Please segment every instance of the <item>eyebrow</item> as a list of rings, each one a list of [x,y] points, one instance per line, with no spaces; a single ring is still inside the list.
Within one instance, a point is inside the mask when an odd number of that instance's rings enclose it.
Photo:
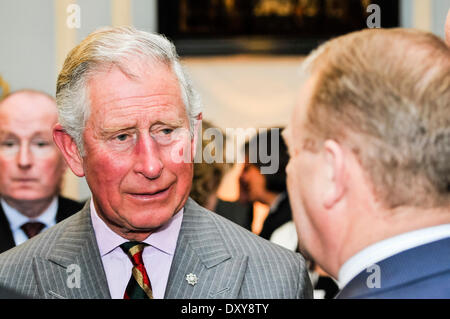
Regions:
[[[39,131],[35,133],[32,136],[32,138],[37,137],[52,137],[52,133],[51,131],[49,132],[45,132]]]
[[[175,120],[173,120],[165,121],[159,120],[152,124],[151,127],[155,126],[156,125],[167,125],[177,127],[182,127],[184,123],[183,120],[179,119]]]
[[[0,137],[4,138],[6,137],[11,138],[11,137],[20,139],[21,137],[19,136],[15,133],[11,131],[8,131],[0,130]],[[30,138],[34,138],[39,137],[45,138],[49,137],[52,138],[52,134],[51,132],[47,132],[39,131],[34,133],[33,133]]]
[[[120,132],[124,132],[137,129],[136,128],[135,126],[122,127],[119,126],[115,127],[101,128],[99,133],[97,134],[100,135],[102,137],[107,137],[113,134]]]
[[[119,132],[123,132],[132,130],[136,130],[137,126],[135,124],[129,125],[125,124],[124,126],[120,125],[114,126],[114,123],[111,127],[101,128],[100,136],[105,136]],[[182,127],[184,123],[182,119],[179,119],[175,120],[171,120],[165,121],[159,120],[151,124],[150,128],[156,125],[167,125],[175,127]]]

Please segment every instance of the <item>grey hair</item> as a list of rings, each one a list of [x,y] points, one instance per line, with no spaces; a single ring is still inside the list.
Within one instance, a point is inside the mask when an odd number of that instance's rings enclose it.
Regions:
[[[450,48],[438,37],[428,32],[404,29],[367,29],[336,38],[324,44],[306,59],[300,71],[315,82],[306,111],[304,127],[310,141],[308,149],[318,150],[326,139],[333,139],[350,147],[357,157],[372,183],[375,194],[385,206],[391,209],[402,206],[433,207],[449,206],[450,200],[450,59]]]
[[[93,74],[110,65],[115,65],[128,76],[135,77],[126,65],[130,58],[136,57],[146,61],[160,62],[171,68],[179,82],[182,97],[189,120],[191,136],[193,136],[195,123],[202,110],[202,105],[199,95],[193,87],[190,78],[180,62],[174,45],[168,39],[161,35],[137,30],[132,27],[106,27],[93,32],[68,54],[58,78],[56,92],[56,98],[58,109],[59,121],[63,128],[74,140],[81,154],[84,155],[83,134],[86,122],[90,114],[90,105],[88,81]]]

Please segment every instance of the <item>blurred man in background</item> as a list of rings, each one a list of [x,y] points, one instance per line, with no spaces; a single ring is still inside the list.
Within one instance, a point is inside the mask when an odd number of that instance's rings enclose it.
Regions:
[[[286,167],[289,160],[289,156],[286,145],[281,136],[282,127],[278,127],[262,131],[247,142],[244,146],[246,163],[240,177],[241,199],[253,204],[256,200],[270,207],[268,215],[264,221],[260,236],[293,251],[298,251],[298,238],[295,225],[292,219],[292,213],[286,185]],[[339,290],[334,280],[327,275],[324,271],[320,269],[312,259],[308,259],[308,265],[309,273],[314,289],[314,298],[322,299],[324,298],[329,299],[334,297]],[[277,170],[271,174],[262,174],[262,168],[272,164],[260,156],[265,153],[278,166]],[[250,160],[252,152],[258,154],[257,159],[254,163]]]
[[[218,190],[225,175],[232,169],[233,165],[226,162],[226,158],[225,154],[226,148],[226,135],[220,128],[216,127],[208,121],[202,120],[201,148],[198,149],[196,155],[198,156],[202,155],[202,158],[194,163],[194,174],[192,186],[190,193],[191,198],[195,200],[199,205],[224,217],[251,231],[251,226],[253,217],[252,210],[246,205],[241,204],[239,201],[225,201],[218,197]]]
[[[303,64],[305,79],[292,119],[285,134],[291,158],[287,168],[288,188],[302,252],[313,257],[323,269],[338,279],[343,288],[338,298],[450,298],[450,49],[439,37],[426,32],[401,29],[362,30],[337,38],[323,45],[309,56]]]
[[[292,215],[286,188],[286,176],[285,169],[289,159],[285,143],[281,137],[281,128],[272,128],[267,130],[263,130],[244,145],[245,153],[245,164],[240,177],[241,197],[241,201],[245,201],[252,204],[257,201],[269,207],[269,214],[265,220],[261,231],[259,235],[264,238],[270,240],[273,234],[278,230],[275,242],[291,250],[295,251],[297,247],[297,237],[292,220]],[[276,165],[277,169],[272,174],[262,174],[261,168],[270,165]],[[266,159],[262,158],[260,154],[267,154],[267,157],[274,163],[266,162]]]
[[[28,239],[36,235],[41,231],[54,225],[82,208],[82,204],[66,198],[59,196],[63,176],[66,166],[61,153],[53,142],[52,131],[53,127],[57,122],[57,114],[56,103],[52,97],[40,92],[29,90],[23,90],[10,94],[0,102],[0,192],[1,196],[0,217],[0,253],[22,243]]]

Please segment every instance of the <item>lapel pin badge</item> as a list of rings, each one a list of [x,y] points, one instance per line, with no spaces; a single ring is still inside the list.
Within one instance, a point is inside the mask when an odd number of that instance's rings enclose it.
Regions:
[[[193,286],[198,283],[198,278],[195,274],[191,273],[190,273],[186,275],[186,280],[188,283],[189,284]]]

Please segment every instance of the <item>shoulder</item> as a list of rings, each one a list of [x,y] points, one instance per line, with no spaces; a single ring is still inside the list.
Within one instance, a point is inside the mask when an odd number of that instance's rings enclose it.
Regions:
[[[187,205],[189,213],[184,216],[185,227],[198,228],[195,233],[198,241],[208,240],[217,245],[223,245],[231,256],[246,256],[248,259],[248,270],[252,272],[256,270],[261,273],[266,273],[267,276],[278,276],[282,274],[288,278],[295,278],[306,273],[306,264],[304,258],[299,254],[272,243],[215,213],[205,209],[194,202],[190,200]]]
[[[372,274],[365,271],[362,272],[349,283],[342,291],[341,297],[346,298],[386,298],[450,298],[450,238],[446,238],[425,244],[400,252],[377,263],[378,267],[378,271]],[[372,279],[376,279],[380,287],[368,288],[367,282]]]
[[[388,276],[392,274],[385,291],[385,296],[395,298],[450,298],[450,237],[442,239],[410,249],[390,258],[391,260],[387,259],[385,264],[381,263],[382,269],[385,268]]]
[[[0,284],[4,283],[5,279],[12,280],[12,277],[18,274],[25,274],[31,270],[33,258],[47,258],[52,253],[60,238],[75,226],[80,224],[81,220],[86,217],[86,213],[82,211],[68,218],[20,245],[8,250],[0,255]]]
[[[379,294],[374,294],[374,298],[388,298],[399,299],[397,298],[408,299],[412,298],[415,299],[446,299],[450,298],[450,269],[446,273],[432,274],[428,277],[424,277],[417,280],[411,281],[395,287],[391,289],[382,290]]]
[[[209,217],[213,223],[217,226],[218,232],[222,235],[222,239],[226,242],[231,252],[244,252],[249,255],[254,257],[263,258],[267,261],[274,257],[277,261],[279,258],[298,261],[302,259],[300,254],[294,252],[286,249],[267,240],[216,214],[210,211]]]
[[[242,253],[244,252],[250,255],[258,255],[262,254],[266,257],[270,257],[271,255],[282,256],[289,258],[300,259],[301,255],[293,252],[270,242],[253,233],[231,221],[219,215],[200,206],[191,199],[187,207],[189,210],[189,214],[185,216],[186,226],[195,227],[193,224],[195,224],[199,227],[203,227],[207,228],[213,225],[214,229],[225,243],[231,252]],[[261,248],[265,252],[261,254]]]

